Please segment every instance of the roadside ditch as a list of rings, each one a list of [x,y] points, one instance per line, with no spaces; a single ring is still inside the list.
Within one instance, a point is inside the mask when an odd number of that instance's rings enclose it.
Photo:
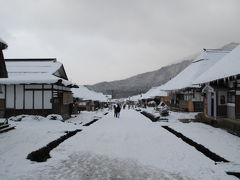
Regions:
[[[181,139],[186,143],[193,147],[200,152],[210,159],[214,161],[215,163],[216,164],[220,162],[226,163],[231,162],[211,151],[209,149],[202,145],[185,136],[181,133],[173,129],[168,126],[160,126],[163,128],[173,134],[177,137]],[[156,122],[154,115],[144,112],[146,113],[142,112],[140,113],[142,114],[151,120],[152,122]],[[238,172],[226,172],[226,174],[233,176],[234,176],[240,179],[240,173]]]
[[[46,162],[47,160],[47,159],[51,158],[50,153],[50,151],[57,147],[60,144],[69,138],[73,136],[79,132],[83,130],[80,129],[75,129],[77,130],[71,131],[66,132],[66,134],[55,140],[51,142],[45,146],[37,150],[32,152],[27,155],[27,159],[32,160],[30,161],[41,162]]]
[[[60,144],[69,138],[77,134],[77,133],[82,131],[82,129],[77,129],[73,131],[67,131],[65,132],[66,134],[55,140],[49,143],[45,146],[37,150],[32,152],[27,155],[27,159],[32,160],[30,161],[41,162],[46,162],[47,160],[47,159],[51,158],[50,153],[50,152]],[[87,123],[82,126],[89,126],[98,121],[102,117],[98,117]],[[109,113],[107,112],[103,114],[106,115]]]

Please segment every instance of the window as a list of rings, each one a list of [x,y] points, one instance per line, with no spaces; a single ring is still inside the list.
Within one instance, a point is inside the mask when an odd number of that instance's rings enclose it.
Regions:
[[[220,104],[225,104],[226,102],[225,97],[226,96],[222,95],[220,97]]]
[[[228,103],[235,103],[235,92],[234,91],[232,92],[228,92]]]
[[[1,84],[0,87],[0,94],[3,93],[3,88]]]

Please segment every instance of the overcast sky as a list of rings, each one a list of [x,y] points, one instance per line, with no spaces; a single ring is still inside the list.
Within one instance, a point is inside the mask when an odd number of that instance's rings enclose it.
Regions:
[[[55,57],[64,64],[66,70],[68,75],[71,80],[80,84],[91,84],[103,81],[108,81],[126,78],[141,73],[158,69],[166,65],[174,63],[205,48],[216,48],[221,46],[230,42],[240,42],[240,0],[22,0],[0,0],[0,37],[8,43],[9,47],[4,53],[6,58],[38,58]]]

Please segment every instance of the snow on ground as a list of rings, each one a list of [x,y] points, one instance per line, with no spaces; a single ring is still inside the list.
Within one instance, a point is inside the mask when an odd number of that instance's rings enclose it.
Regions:
[[[240,138],[231,134],[226,132],[226,131],[219,128],[215,128],[208,125],[206,125],[202,123],[181,123],[177,124],[170,125],[170,128],[171,127],[177,131],[182,132],[185,136],[189,137],[193,140],[207,147],[214,152],[221,155],[221,156],[230,161],[235,162],[240,164]]]
[[[205,146],[205,147],[226,159],[230,161],[230,163],[225,163],[221,165],[226,166],[228,166],[226,168],[230,171],[234,170],[238,172],[240,171],[240,138],[229,133],[222,129],[209,126],[202,123],[180,123],[178,124],[174,124],[170,125],[170,127],[190,138],[194,141]]]
[[[28,153],[35,150],[62,135],[64,130],[82,128],[80,122],[91,120],[96,113],[84,113],[78,117],[68,120],[73,123],[46,120],[46,119],[34,121],[29,119],[18,123],[17,129],[4,134],[0,134],[0,176],[7,180],[14,179],[59,179],[61,180],[70,179],[90,180],[95,179],[99,180],[122,179],[138,180],[145,179],[153,180],[162,179],[176,180],[195,179],[213,179],[236,179],[235,177],[226,175],[224,166],[215,165],[213,161],[209,159],[195,149],[164,129],[160,127],[163,123],[154,123],[142,115],[138,112],[131,110],[123,110],[119,119],[113,118],[112,112],[106,116],[102,116],[100,120],[88,127],[84,127],[82,132],[78,133],[61,144],[51,152],[52,158],[43,163],[36,163],[25,159]],[[187,136],[193,134],[194,130],[191,131],[191,125],[195,130],[197,136],[214,136],[201,142],[203,145],[207,140],[209,144],[217,143],[215,136],[225,137],[222,142],[229,142],[233,139],[233,143],[240,144],[239,139],[235,139],[225,131],[219,131],[215,132],[215,128],[204,130],[202,128],[207,129],[199,123],[184,124],[177,121],[178,117],[188,118],[194,114],[182,113],[171,113],[168,125],[180,131]],[[237,158],[237,154],[231,155],[231,153],[236,153],[238,149],[232,150],[238,146],[232,146],[225,151],[229,151],[229,160]]]
[[[77,129],[84,129],[80,123],[72,123],[64,122],[57,120],[50,120],[46,118],[39,116],[28,116],[24,118],[20,122],[10,121],[9,122],[11,125],[16,126],[16,129],[0,135],[0,179],[16,179],[15,175],[18,176],[21,174],[25,174],[32,169],[37,168],[38,164],[35,164],[28,160],[26,160],[27,155],[31,152],[36,150],[44,146],[50,142],[56,139],[65,134],[64,131],[69,131]],[[104,116],[102,111],[97,112],[82,112],[75,118],[70,120],[77,122],[89,122],[93,119],[90,116],[94,117],[95,115]]]
[[[98,119],[102,118],[103,114],[107,112],[107,110],[106,109],[102,109],[102,110],[91,112],[93,111],[83,111],[80,113],[81,114],[75,117],[72,117],[72,118],[66,121],[66,122],[76,124],[82,124],[82,125],[87,123],[93,120],[94,119]]]

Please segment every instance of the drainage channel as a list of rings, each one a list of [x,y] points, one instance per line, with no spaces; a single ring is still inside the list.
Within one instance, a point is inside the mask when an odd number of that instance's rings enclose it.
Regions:
[[[176,136],[180,138],[185,142],[190,145],[194,147],[200,152],[202,153],[209,158],[214,161],[215,161],[215,165],[218,162],[222,162],[226,163],[229,162],[229,161],[221,157],[215,153],[211,151],[202,145],[195,142],[182,134],[183,133],[178,132],[171,128],[167,126],[162,126],[162,127],[170,132]],[[233,176],[234,176],[240,179],[240,173],[238,172],[226,172],[226,174]]]
[[[200,152],[210,159],[216,162],[214,163],[216,164],[218,162],[222,162],[226,163],[229,162],[229,161],[220,156],[213,152],[208,149],[202,145],[197,143],[185,136],[181,133],[176,131],[168,126],[162,126],[162,128],[163,128],[170,132],[176,136],[180,138],[185,142],[190,145],[194,147]],[[156,121],[153,115],[149,113],[140,112],[142,114],[150,119],[151,121],[156,122]],[[226,172],[226,174],[233,176],[234,176],[240,179],[240,173],[238,172]]]
[[[98,118],[96,118],[89,122],[83,125],[84,126],[89,126],[96,122],[100,119],[102,118],[100,117]],[[108,112],[107,112],[102,115],[108,115],[110,113]]]
[[[51,158],[50,153],[50,151],[57,147],[60,144],[67,139],[73,136],[77,133],[83,130],[81,129],[77,129],[74,131],[65,131],[66,135],[64,135],[57,139],[51,142],[45,146],[39,149],[28,154],[27,159],[32,160],[30,161],[42,162],[46,162],[47,160],[47,159]],[[93,120],[83,125],[84,126],[89,126],[98,121],[100,119],[93,119]],[[103,115],[107,115],[109,113],[107,112]]]
[[[231,175],[236,177],[240,179],[240,173],[238,172],[225,172],[229,175]]]
[[[206,148],[202,145],[195,142],[182,134],[167,126],[162,126],[162,127],[170,132],[180,138],[185,142],[190,145],[194,147],[200,152],[204,154],[206,156],[212,160],[216,162],[229,162],[229,161],[223,158]],[[154,122],[156,121],[154,117],[151,113],[143,112],[140,113],[144,115]]]
[[[84,126],[89,126],[94,123],[98,121],[100,119],[93,119],[93,120],[83,125]]]
[[[200,152],[204,154],[206,156],[212,160],[216,162],[229,162],[229,161],[221,157],[215,153],[211,151],[202,145],[197,143],[194,141],[183,135],[182,133],[178,132],[171,128],[167,126],[162,126],[162,127],[170,132],[176,136],[180,138],[185,142],[190,145],[194,147]]]
[[[47,160],[47,159],[51,158],[50,153],[50,151],[57,147],[57,146],[63,142],[67,139],[73,136],[77,133],[83,130],[80,129],[77,129],[73,131],[67,131],[66,134],[55,140],[51,142],[45,146],[39,149],[28,154],[27,159],[32,160],[30,161],[41,162],[46,162]]]

